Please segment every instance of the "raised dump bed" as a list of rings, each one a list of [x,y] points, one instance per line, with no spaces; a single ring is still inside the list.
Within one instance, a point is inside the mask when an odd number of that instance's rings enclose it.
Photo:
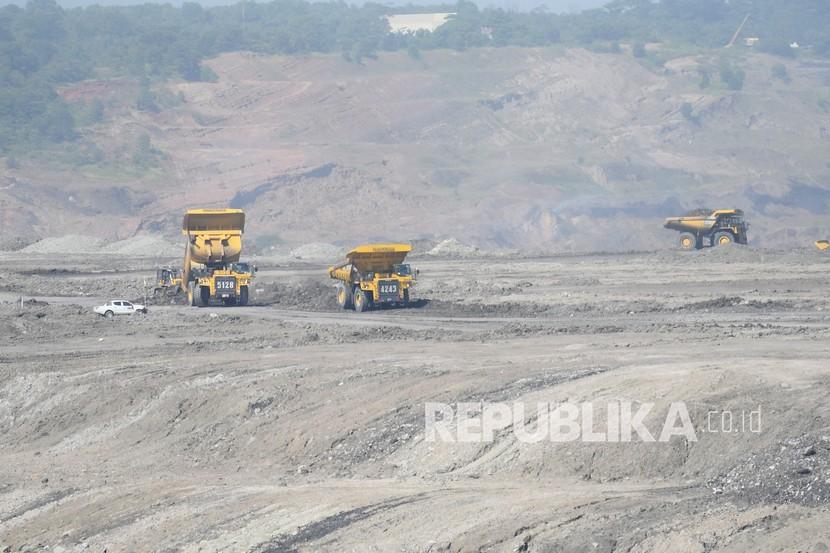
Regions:
[[[212,300],[218,300],[227,305],[247,305],[249,296],[249,286],[253,276],[250,272],[241,272],[237,270],[238,263],[242,249],[242,236],[245,224],[245,216],[243,211],[238,209],[193,209],[186,212],[183,220],[182,231],[187,241],[184,261],[180,281],[180,285],[187,294],[189,304],[207,306]]]

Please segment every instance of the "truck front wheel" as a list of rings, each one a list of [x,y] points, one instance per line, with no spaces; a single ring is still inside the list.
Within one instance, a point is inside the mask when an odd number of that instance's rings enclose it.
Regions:
[[[729,245],[733,243],[734,239],[733,235],[728,232],[719,232],[714,235],[713,241],[713,245],[718,246]]]
[[[249,293],[248,286],[240,286],[240,294],[238,300],[238,305],[243,306],[248,305]]]
[[[210,296],[210,287],[206,286],[200,286],[200,303],[202,306],[206,306],[209,304]]]
[[[358,288],[354,296],[354,308],[356,312],[363,312],[368,310],[370,301],[367,295],[363,290]]]
[[[193,282],[189,282],[187,290],[187,297],[189,305],[193,306],[197,306],[198,297],[197,297],[195,289],[195,285]]]

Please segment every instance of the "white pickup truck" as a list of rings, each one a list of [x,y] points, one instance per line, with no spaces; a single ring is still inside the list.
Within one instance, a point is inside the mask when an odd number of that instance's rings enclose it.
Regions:
[[[143,305],[135,304],[125,300],[112,300],[103,305],[94,308],[94,312],[105,317],[110,318],[116,315],[121,315],[137,313],[146,314],[148,309]]]

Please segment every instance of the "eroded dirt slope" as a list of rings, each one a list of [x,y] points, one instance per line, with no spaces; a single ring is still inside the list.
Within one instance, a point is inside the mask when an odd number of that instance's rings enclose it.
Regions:
[[[249,215],[249,235],[263,245],[342,242],[408,237],[441,239],[454,236],[478,245],[535,248],[547,251],[580,251],[650,249],[673,240],[659,228],[663,217],[697,207],[742,207],[750,214],[754,243],[770,247],[806,244],[828,235],[828,169],[825,156],[830,138],[830,116],[827,112],[828,66],[810,60],[786,62],[791,82],[772,78],[772,67],[781,60],[756,54],[730,60],[748,74],[742,91],[727,90],[717,78],[718,59],[714,54],[671,58],[662,68],[642,64],[627,54],[599,54],[581,50],[503,48],[425,53],[419,61],[402,54],[384,54],[359,66],[337,56],[275,57],[236,52],[207,62],[220,77],[216,83],[173,83],[157,94],[182,99],[151,115],[133,110],[131,88],[123,80],[96,87],[87,82],[62,92],[70,101],[103,99],[111,113],[108,122],[86,131],[83,138],[114,154],[130,148],[143,131],[166,156],[161,168],[140,177],[85,168],[60,172],[27,162],[0,180],[4,234],[47,236],[69,232],[124,239],[138,230],[175,236],[183,209],[197,205],[244,207]],[[699,68],[711,70],[714,84],[701,90]]]

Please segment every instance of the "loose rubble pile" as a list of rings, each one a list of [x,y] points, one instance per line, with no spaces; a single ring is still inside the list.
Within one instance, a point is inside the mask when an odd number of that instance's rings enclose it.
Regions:
[[[817,506],[830,504],[830,435],[804,435],[781,442],[769,450],[754,453],[727,473],[709,483],[715,494],[727,494],[743,502],[756,503],[794,503]]]

